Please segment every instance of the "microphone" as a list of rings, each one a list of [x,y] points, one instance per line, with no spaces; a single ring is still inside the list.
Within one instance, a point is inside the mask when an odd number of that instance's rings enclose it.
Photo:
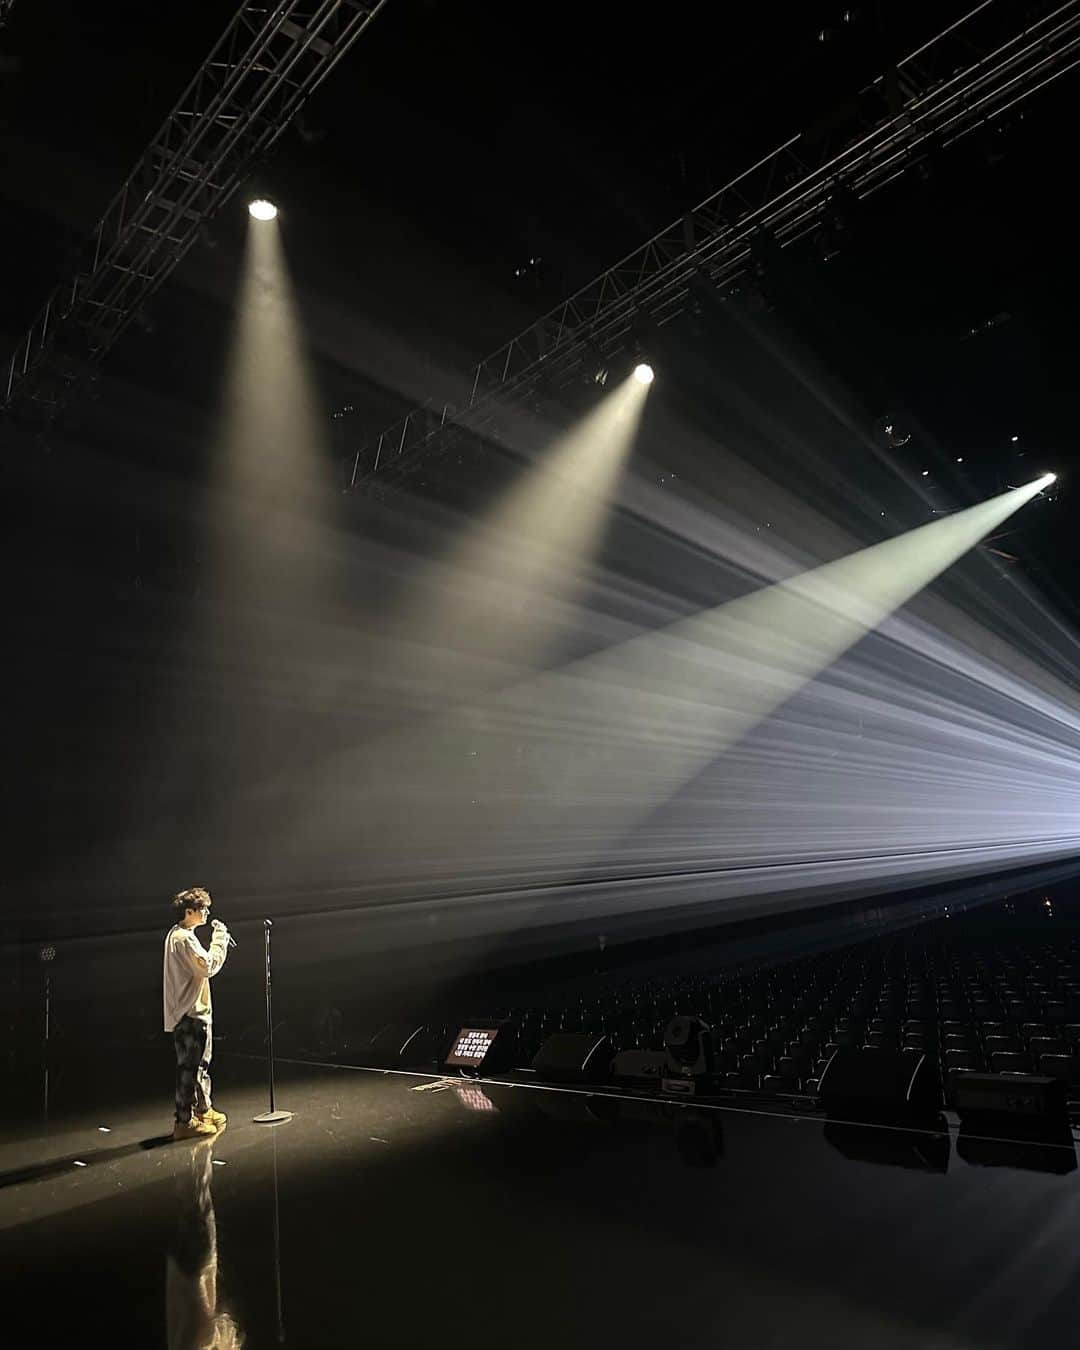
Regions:
[[[236,948],[238,945],[226,929],[225,935],[228,947]],[[214,919],[211,924],[215,931],[226,928],[222,921],[218,919]]]

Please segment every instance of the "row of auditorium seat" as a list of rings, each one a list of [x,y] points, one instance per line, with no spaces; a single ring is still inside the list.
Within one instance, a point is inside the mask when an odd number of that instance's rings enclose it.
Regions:
[[[700,1016],[712,1029],[716,1068],[726,1086],[764,1092],[813,1093],[830,1054],[843,1045],[926,1054],[939,1065],[946,1085],[957,1072],[980,1071],[1047,1074],[1065,1080],[1072,1095],[1080,1095],[1080,940],[1066,929],[1057,943],[1040,936],[964,933],[961,920],[898,936],[864,941],[844,949],[764,969],[624,982],[600,994],[585,990],[557,1005],[547,1001],[506,1009],[517,1064],[527,1065],[548,1036],[556,1031],[584,1031],[608,1036],[615,1048],[661,1048],[665,1028],[673,1015]]]

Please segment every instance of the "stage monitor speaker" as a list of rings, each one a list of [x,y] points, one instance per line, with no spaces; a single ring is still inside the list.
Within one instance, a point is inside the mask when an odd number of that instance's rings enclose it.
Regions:
[[[372,1036],[368,1046],[368,1057],[372,1063],[380,1067],[409,1067],[433,1060],[434,1054],[430,1034],[426,1026],[412,1022],[387,1024]]]
[[[942,1106],[940,1081],[935,1066],[925,1055],[916,1052],[898,1053],[859,1047],[842,1047],[833,1054],[820,1078],[819,1095],[822,1104],[829,1113],[846,1114],[859,1118],[889,1118],[936,1114]]]
[[[1063,1080],[1048,1076],[1002,1073],[959,1072],[950,1080],[952,1104],[965,1123],[977,1119],[1002,1120],[1068,1131],[1069,1125],[1066,1085]]]
[[[545,1040],[532,1062],[532,1069],[544,1080],[557,1083],[600,1083],[609,1077],[615,1049],[606,1035],[597,1034],[560,1032],[550,1036]]]

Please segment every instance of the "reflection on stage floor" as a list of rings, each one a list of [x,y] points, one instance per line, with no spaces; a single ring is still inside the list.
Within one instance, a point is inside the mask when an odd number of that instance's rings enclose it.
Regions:
[[[1080,1206],[1074,1147],[965,1142],[944,1117],[931,1129],[904,1131],[777,1113],[458,1080],[295,1065],[279,1068],[278,1097],[296,1116],[277,1128],[249,1123],[264,1103],[255,1065],[222,1056],[216,1082],[231,1123],[213,1142],[176,1144],[167,1139],[168,1112],[140,1103],[49,1122],[48,1131],[8,1133],[0,1147],[0,1222],[7,1241],[9,1287],[54,1344],[207,1347],[359,1343],[375,1346],[748,1346],[1003,1347],[1072,1344],[1080,1317],[1074,1229]]]

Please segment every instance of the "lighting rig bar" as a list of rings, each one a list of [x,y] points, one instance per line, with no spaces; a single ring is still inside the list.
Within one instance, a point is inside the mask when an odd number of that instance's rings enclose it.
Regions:
[[[203,226],[222,208],[256,163],[266,155],[304,104],[388,0],[282,0],[276,3],[244,3],[98,222],[76,275],[53,291],[10,360],[3,388],[3,408],[26,401],[53,413],[102,358],[195,242]]]
[[[985,126],[1080,64],[1080,0],[1049,6],[1017,33],[1014,8],[994,0],[985,1],[916,49],[862,91],[840,125],[792,137],[475,366],[470,373],[471,391],[465,406],[419,407],[354,452],[351,487],[378,492],[378,480],[409,473],[456,428],[495,435],[499,409],[530,396],[542,380],[552,390],[567,385],[588,361],[603,360],[631,347],[639,327],[658,328],[684,312],[698,288],[726,289],[749,269],[757,249],[789,246],[814,231],[839,199],[863,199],[886,187],[936,151]]]

